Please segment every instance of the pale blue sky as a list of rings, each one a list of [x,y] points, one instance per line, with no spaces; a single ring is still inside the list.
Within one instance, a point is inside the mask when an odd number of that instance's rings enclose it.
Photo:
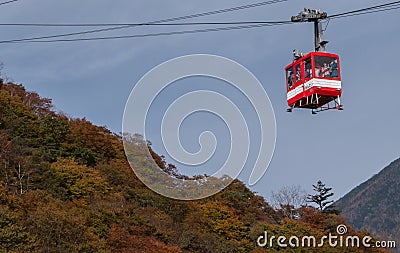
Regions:
[[[286,185],[301,185],[306,191],[311,192],[311,185],[320,180],[332,187],[338,198],[376,173],[400,155],[400,119],[398,110],[400,106],[399,58],[398,43],[400,38],[399,9],[387,12],[331,20],[325,33],[325,39],[330,41],[326,50],[340,55],[342,67],[343,97],[344,111],[331,111],[315,115],[307,111],[295,111],[290,114],[286,113],[286,99],[283,68],[291,62],[294,47],[306,53],[313,49],[312,24],[308,23],[230,31],[106,41],[30,44],[0,44],[0,61],[4,63],[3,74],[45,97],[52,98],[57,109],[72,117],[85,117],[98,125],[104,125],[116,132],[120,132],[124,107],[129,94],[136,82],[148,71],[157,65],[169,59],[188,54],[214,54],[233,59],[247,68],[258,78],[268,93],[274,109],[277,123],[277,139],[275,153],[267,173],[252,189],[262,195],[266,196]],[[81,1],[21,0],[0,7],[0,23],[125,23],[144,22],[248,4],[257,1],[213,1],[209,0],[189,1],[121,0],[117,1],[91,0]],[[304,8],[317,8],[332,14],[385,3],[387,1],[305,0],[290,0],[286,2],[196,19],[189,21],[263,21],[288,20]],[[223,144],[228,132],[215,117],[200,115],[183,124],[182,137],[189,137],[187,144],[189,150],[203,128],[220,129]],[[0,40],[30,37],[84,30],[86,28],[36,28],[0,27]],[[190,28],[139,27],[98,34],[99,36],[126,35]],[[165,101],[174,99],[174,95],[187,91],[187,86],[179,90],[177,82],[178,91],[166,90]],[[240,100],[240,95],[227,88],[213,87],[226,95]],[[211,88],[212,84],[199,79],[193,81],[193,88]],[[216,152],[216,164],[221,162],[228,151],[223,147]],[[156,135],[158,130],[153,128],[155,149],[161,151]],[[251,168],[248,167],[239,178],[246,182]],[[242,100],[241,105],[254,117],[246,102]],[[166,106],[160,102],[160,109]],[[257,132],[257,123],[253,127]]]

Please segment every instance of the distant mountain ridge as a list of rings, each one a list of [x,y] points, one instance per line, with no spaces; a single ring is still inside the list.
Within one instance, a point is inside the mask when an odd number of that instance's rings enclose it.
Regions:
[[[400,241],[400,158],[391,163],[381,171],[365,182],[355,188],[335,203],[337,209],[342,211],[341,215],[356,229],[366,229],[383,240],[395,240],[399,245]]]

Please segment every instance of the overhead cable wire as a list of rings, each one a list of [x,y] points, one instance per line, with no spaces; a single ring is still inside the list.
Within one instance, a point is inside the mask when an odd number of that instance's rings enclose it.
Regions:
[[[69,36],[68,34],[47,36],[25,39],[5,40],[0,42],[1,43],[28,43],[35,42],[39,43],[62,42],[84,41],[105,40],[150,37],[185,34],[204,33],[209,32],[224,31],[244,29],[288,24],[295,24],[290,21],[241,21],[239,22],[202,22],[180,23],[173,23],[165,24],[163,25],[178,26],[201,25],[222,25],[243,24],[239,26],[235,26],[201,29],[176,31],[129,35],[83,38],[45,40],[45,39]],[[328,19],[344,18],[352,16],[361,15],[398,9],[400,8],[400,1],[389,3],[370,7],[341,13],[328,16]],[[130,27],[148,25],[155,25],[159,22],[168,22],[175,21],[178,19],[185,19],[196,16],[206,14],[205,13],[191,15],[167,19],[145,23],[140,23],[125,25]],[[239,8],[238,6],[233,8],[225,9],[218,11],[226,11]],[[103,29],[95,30],[94,31],[105,30],[112,30],[116,27]],[[250,8],[249,6],[254,6],[257,4],[252,4],[245,7]],[[91,31],[87,31],[83,33],[90,33]],[[278,0],[281,1],[289,1],[287,0]],[[267,1],[270,3],[275,1]],[[214,13],[215,11],[206,13]],[[97,23],[92,25],[98,25]],[[244,8],[245,6],[240,6]],[[261,2],[260,4],[265,2]]]
[[[370,14],[379,12],[383,12],[398,9],[400,9],[400,5],[396,5],[398,6],[388,7],[384,8],[375,10],[367,11],[356,13],[349,14],[338,16],[331,17],[333,16],[331,16],[327,18],[333,19],[344,18],[349,17],[362,15],[366,14]]]
[[[289,0],[275,0],[273,1],[269,1],[256,3],[235,7],[218,10],[195,14],[171,18],[148,22],[140,23],[66,23],[62,24],[54,23],[0,23],[0,26],[26,26],[49,27],[93,27],[116,26],[167,26],[190,25],[221,25],[244,24],[278,23],[285,22],[289,21],[278,21],[274,22],[260,21],[238,22],[202,22],[180,23],[166,23],[168,22],[200,17],[210,15],[233,11],[262,6],[265,5],[287,1]],[[331,15],[329,15],[329,18],[334,18],[343,16],[347,16],[349,14],[364,12],[360,14],[365,14],[382,11],[397,9],[397,7],[391,8],[387,7],[393,7],[393,5],[399,5],[400,1],[396,1],[390,3],[364,8],[342,13]],[[380,8],[387,8],[382,10],[370,12],[365,12],[367,11]],[[10,3],[19,0],[12,0],[0,4]],[[92,32],[103,31],[108,31],[107,29],[105,30],[99,29]]]
[[[205,12],[194,14],[176,17],[164,19],[148,22],[142,24],[154,24],[170,22],[183,20],[201,17],[212,15],[225,13],[235,11],[252,8],[284,2],[289,0],[269,0],[271,1],[266,1],[234,7]],[[0,43],[7,43],[29,41],[63,37],[80,35],[89,34],[108,31],[123,29],[134,27],[137,27],[137,25],[122,25],[108,28],[98,29],[86,31],[77,32],[61,34],[28,38],[10,40],[6,41],[0,41]]]
[[[360,9],[355,10],[347,12],[331,15],[327,16],[331,18],[332,18],[344,16],[350,14],[356,13],[360,13],[365,11],[369,11],[375,9],[376,9],[393,6],[394,5],[398,5],[400,2],[400,1],[396,1],[394,2],[388,3],[374,6]],[[366,12],[365,14],[367,14]]]
[[[121,39],[136,38],[153,37],[162,36],[177,35],[186,34],[203,33],[210,32],[225,31],[245,29],[261,27],[270,26],[274,26],[271,24],[251,24],[253,25],[233,26],[226,27],[210,28],[205,29],[187,30],[179,31],[163,32],[155,33],[141,34],[129,35],[115,36],[99,37],[85,38],[65,39],[43,40],[37,40],[14,42],[12,43],[40,43],[63,42],[71,42],[82,41],[105,40]],[[5,41],[0,41],[0,43],[9,43],[11,42]],[[288,23],[274,24],[277,25],[290,24]]]
[[[254,24],[272,24],[291,23],[291,21],[239,21],[235,22],[196,22],[174,23],[109,23],[87,24],[56,24],[34,23],[0,23],[0,26],[25,26],[46,27],[73,27],[108,26],[180,26],[203,25],[231,25]]]
[[[20,0],[9,0],[11,1],[0,2],[0,5],[4,5],[7,4],[18,1]]]

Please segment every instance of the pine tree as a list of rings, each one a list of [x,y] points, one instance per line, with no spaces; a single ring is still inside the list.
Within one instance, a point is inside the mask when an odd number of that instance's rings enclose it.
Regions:
[[[329,198],[333,196],[335,194],[331,192],[332,188],[325,187],[325,183],[324,185],[320,180],[319,182],[318,180],[317,185],[313,185],[313,190],[317,193],[314,195],[309,194],[307,197],[307,202],[311,202],[317,204],[319,209],[322,211],[323,210],[324,210],[327,205],[333,202],[333,200],[326,200]]]

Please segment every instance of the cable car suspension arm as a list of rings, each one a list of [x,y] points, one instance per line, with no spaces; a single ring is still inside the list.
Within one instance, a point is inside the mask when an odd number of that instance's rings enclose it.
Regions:
[[[319,10],[306,8],[296,16],[292,16],[291,19],[292,22],[313,22],[314,24],[314,51],[318,51],[323,52],[325,51],[325,45],[329,42],[323,40],[323,31],[322,27],[321,20],[326,19],[328,16],[326,12],[320,12]]]

